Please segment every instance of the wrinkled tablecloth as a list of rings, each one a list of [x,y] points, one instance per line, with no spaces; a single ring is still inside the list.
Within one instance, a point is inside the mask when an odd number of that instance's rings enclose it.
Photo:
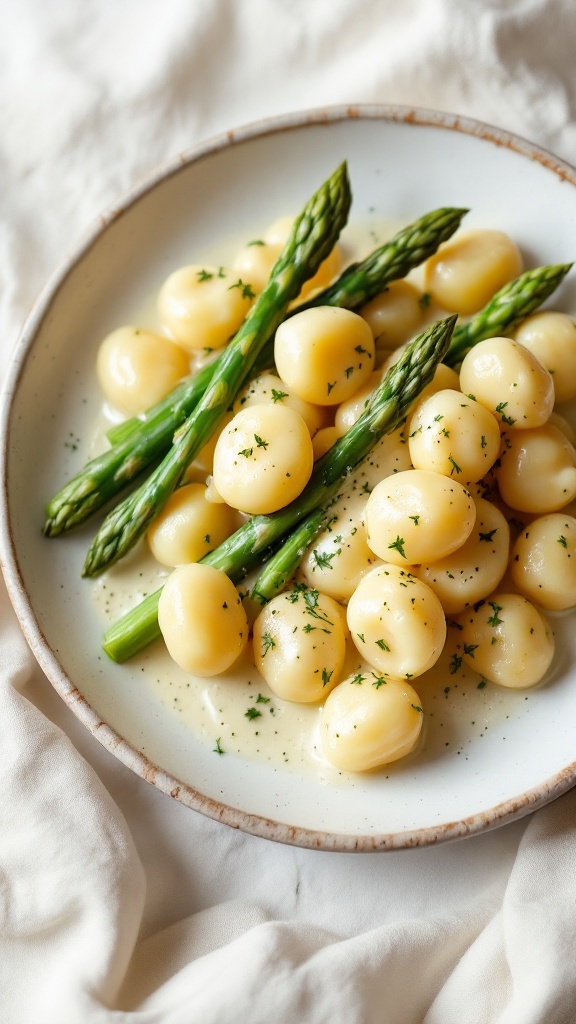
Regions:
[[[576,1018],[576,792],[505,828],[443,847],[363,855],[315,852],[281,846],[243,834],[183,808],[131,773],[83,730],[34,664],[4,592],[0,587],[0,1024],[261,1024],[497,1024],[573,1024]],[[401,103],[462,113],[510,129],[576,163],[576,16],[571,0],[164,0],[83,0],[6,0],[0,9],[0,360],[4,372],[22,321],[46,280],[97,214],[158,164],[222,130],[283,112],[350,102]]]

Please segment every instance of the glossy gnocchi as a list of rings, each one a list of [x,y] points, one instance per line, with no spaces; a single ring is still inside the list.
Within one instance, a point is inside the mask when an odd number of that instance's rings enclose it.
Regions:
[[[141,413],[165,397],[189,371],[189,359],[184,350],[165,337],[132,325],[117,328],[104,339],[98,350],[96,368],[99,384],[105,396],[114,408],[129,416]]]
[[[306,401],[323,406],[334,406],[351,397],[368,379],[374,368],[374,341],[368,324],[357,314],[344,308],[318,306],[295,314],[280,325],[275,335],[274,356],[279,376],[293,391]]]
[[[213,465],[213,483],[218,494],[232,507],[251,514],[271,513],[284,506],[300,494],[309,478],[313,467],[313,449],[308,427],[299,413],[289,407],[276,404],[262,404],[242,408],[225,427],[216,443]]]
[[[346,635],[343,612],[339,605],[329,597],[305,586],[299,586],[277,596],[266,605],[254,623],[253,644],[255,665],[273,693],[285,700],[307,703],[315,703],[325,698],[340,679],[346,651]]]
[[[521,689],[533,686],[540,682],[550,667],[554,654],[554,642],[551,630],[546,620],[534,605],[524,596],[512,593],[496,592],[476,607],[461,615],[457,620],[461,627],[460,639],[463,659],[468,665],[487,679],[504,687]]]

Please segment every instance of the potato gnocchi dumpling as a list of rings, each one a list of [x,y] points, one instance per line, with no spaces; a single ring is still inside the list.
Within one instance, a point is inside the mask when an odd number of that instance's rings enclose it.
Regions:
[[[443,609],[437,597],[427,585],[410,573],[388,562],[372,570],[362,579],[348,602],[347,621],[353,643],[367,663],[387,677],[408,679],[420,675],[432,666],[440,655],[446,636],[446,624]]]
[[[255,294],[251,286],[234,271],[223,267],[191,265],[177,269],[167,279],[159,292],[158,307],[160,319],[176,342],[189,352],[218,349],[222,348],[238,330],[246,316],[255,298]]]
[[[298,313],[283,322],[276,332],[274,349],[275,361],[279,376],[294,392],[307,401],[322,406],[334,406],[351,397],[368,379],[374,368],[374,343],[369,326],[358,314],[343,308],[318,306]]]
[[[481,497],[474,497],[476,512],[475,524],[466,542],[451,555],[412,567],[410,571],[429,586],[437,596],[446,614],[454,614],[484,598],[496,588],[502,579],[508,565],[510,530],[505,517],[495,505]]]
[[[155,404],[165,397],[189,371],[189,358],[183,350],[167,338],[132,325],[126,325],[115,330],[104,339],[98,350],[96,366],[98,379],[104,395],[114,408],[129,416],[137,415]]]
[[[300,583],[294,588],[275,597],[265,606],[255,621],[253,631],[253,645],[255,665],[273,693],[282,699],[304,703],[314,703],[324,699],[341,678],[346,649],[346,632],[343,612],[339,605],[329,597]]]
[[[235,586],[225,573],[207,564],[193,563],[175,569],[165,583],[159,599],[158,618],[160,629],[170,655],[183,670],[204,677],[220,674],[230,668],[245,647],[248,637],[248,624],[246,614]]]
[[[512,508],[522,512],[541,514],[560,510],[576,498],[576,450],[570,443],[564,433],[552,424],[548,423],[541,427],[524,431],[511,431],[504,436],[504,444],[499,464],[494,471],[502,499]]]
[[[534,354],[518,342],[502,337],[495,337],[477,343],[466,355],[460,368],[460,389],[492,412],[507,429],[529,429],[543,425],[548,419],[554,407],[554,387],[551,375]]]
[[[556,402],[563,403],[576,398],[576,326],[572,318],[565,313],[553,311],[544,311],[532,314],[516,329],[514,336],[517,341],[531,351],[552,375]]]
[[[493,414],[465,394],[448,388],[418,402],[408,422],[408,434],[410,457],[415,468],[440,473],[466,484],[477,482],[486,474],[498,457],[500,446],[500,434],[498,424]]]
[[[261,374],[249,382],[239,393],[234,403],[233,409],[235,413],[246,407],[268,403],[292,408],[301,415],[308,427],[312,438],[318,430],[327,424],[327,412],[325,408],[306,401],[290,390],[284,382],[275,373],[267,372]]]
[[[350,496],[338,502],[334,509],[335,515],[328,528],[321,532],[305,554],[300,566],[300,575],[309,586],[314,587],[338,601],[348,601],[361,579],[372,569],[378,560],[368,546],[363,520],[365,501],[361,496]]]
[[[308,427],[300,415],[290,408],[275,404],[252,405],[238,412],[220,434],[214,451],[213,482],[218,494],[232,507],[251,514],[270,513],[283,507],[299,495],[308,481],[313,467],[313,449]]]
[[[419,697],[410,684],[403,680],[385,679],[376,673],[366,672],[352,675],[340,683],[328,697],[322,711],[321,728],[322,749],[327,760],[340,769],[353,772],[366,771],[396,761],[413,751],[421,735],[423,715]]]
[[[236,514],[226,503],[216,504],[208,500],[206,486],[200,483],[189,483],[177,489],[170,497],[162,510],[147,532],[147,539],[152,555],[161,564],[172,567],[198,561],[225,540],[236,529]]]
[[[536,518],[521,531],[513,547],[510,566],[512,582],[526,597],[547,609],[558,611],[576,607],[576,518],[559,512]]]
[[[417,334],[423,324],[425,302],[421,293],[414,284],[406,280],[399,280],[388,283],[386,289],[362,307],[359,312],[370,326],[376,346],[379,350],[396,348]]]
[[[518,248],[511,238],[502,231],[485,229],[458,232],[450,241],[440,246],[438,252],[428,259],[425,264],[424,283],[425,289],[441,307],[450,312],[457,312],[465,316],[478,312],[498,290],[522,272],[522,259]]]
[[[455,480],[431,471],[414,469],[385,478],[373,489],[366,504],[365,521],[368,547],[379,557],[399,565],[434,561],[448,555],[464,544],[471,532],[476,518],[476,509],[470,492]]]
[[[495,593],[479,606],[459,616],[457,620],[463,629],[459,635],[464,662],[492,682],[508,688],[525,688],[533,686],[541,681],[550,667],[554,653],[554,639],[550,628],[544,617],[526,597],[517,594]]]

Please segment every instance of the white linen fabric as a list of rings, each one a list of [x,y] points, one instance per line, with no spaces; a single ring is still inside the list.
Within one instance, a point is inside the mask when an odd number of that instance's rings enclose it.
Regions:
[[[418,1024],[572,1024],[576,1019],[576,792],[567,795],[528,819],[459,843],[437,848],[359,856],[295,850],[246,836],[185,809],[131,774],[84,731],[36,668],[2,589],[0,599],[0,1022],[14,1024],[260,1024]],[[576,22],[572,0],[207,0],[83,0],[6,0],[0,9],[0,275],[0,368],[5,371],[20,324],[40,289],[75,240],[99,212],[159,163],[219,131],[281,112],[348,102],[389,102],[432,107],[473,116],[515,131],[576,163]]]

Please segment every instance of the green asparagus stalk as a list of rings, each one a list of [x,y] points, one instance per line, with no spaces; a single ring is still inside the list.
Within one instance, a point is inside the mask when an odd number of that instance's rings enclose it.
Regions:
[[[306,280],[313,275],[332,249],[347,219],[351,201],[351,195],[346,165],[342,164],[314,195],[295,222],[289,238],[272,270],[268,283],[252,307],[241,327],[220,358],[218,368],[200,401],[180,429],[168,454],[143,485],[115,508],[104,521],[89,550],[83,570],[84,577],[96,575],[125,555],[145,532],[179,483],[189,463],[211,436],[248,375],[257,356],[283,319],[289,304],[299,293]]]
[[[505,330],[510,331],[545,301],[555,290],[572,267],[572,263],[540,267],[527,271],[499,290],[485,307],[466,323],[456,328],[445,362],[452,367],[459,365],[468,351],[480,340],[496,336]]]
[[[355,309],[365,304],[382,291],[387,283],[405,277],[411,269],[419,265],[435,253],[439,245],[453,234],[468,210],[447,207],[437,209],[425,215],[396,234],[393,239],[376,250],[364,260],[350,265],[334,283],[299,306],[297,311],[316,306],[332,305]]]
[[[47,536],[56,536],[82,523],[154,461],[169,450],[175,433],[196,407],[220,363],[220,357],[196,375],[181,382],[173,392],[147,412],[142,419],[136,417],[115,426],[108,435],[114,447],[91,461],[51,499],[47,506],[44,531]],[[466,211],[458,208],[440,208],[421,217],[372,253],[368,258],[345,271],[335,286],[321,293],[322,304],[342,305],[354,310],[385,288],[391,281],[402,277],[430,255],[457,229]],[[262,369],[273,364],[273,340],[269,339],[254,365]]]
[[[260,561],[262,554],[271,549],[292,530],[320,509],[325,509],[335,499],[350,473],[383,435],[393,430],[404,418],[420,392],[431,380],[438,364],[446,353],[457,317],[454,315],[431,326],[410,344],[373,394],[367,407],[353,426],[317,462],[309,482],[300,496],[283,509],[269,515],[255,515],[214,551],[205,556],[202,561],[226,572],[234,582],[238,582]],[[103,642],[104,651],[115,661],[124,662],[160,635],[157,620],[157,610],[161,587],[106,631]],[[293,566],[293,543],[286,551],[289,566]],[[283,573],[281,558],[274,571]]]

